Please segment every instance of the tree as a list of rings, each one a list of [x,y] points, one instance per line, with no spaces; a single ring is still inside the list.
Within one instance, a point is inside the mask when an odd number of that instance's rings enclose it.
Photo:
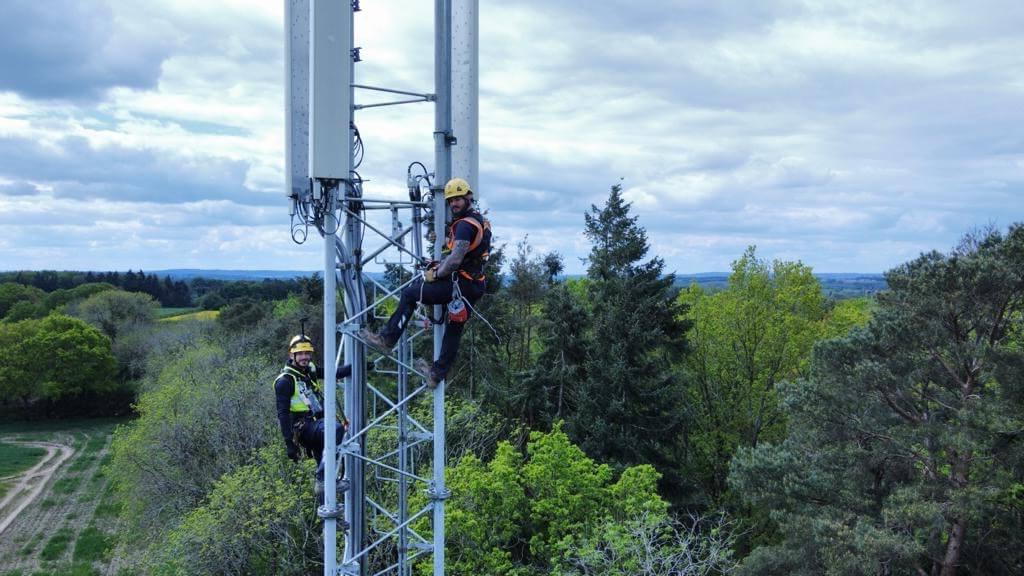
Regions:
[[[298,467],[283,458],[279,446],[267,446],[257,452],[253,463],[239,467],[217,480],[201,505],[189,512],[180,525],[148,550],[149,573],[160,575],[264,574],[271,575],[300,575],[322,572],[322,532],[312,509],[313,501],[309,494],[308,470],[306,466]]]
[[[35,360],[44,362],[49,365],[41,371],[42,396],[50,400],[59,400],[67,398],[80,398],[86,394],[103,394],[113,391],[116,366],[111,350],[110,340],[81,320],[62,315],[51,315],[39,322],[39,329],[26,341],[26,355]]]
[[[97,330],[78,319],[56,314],[40,320],[29,319],[12,324],[0,324],[0,390],[5,398],[17,398],[21,403],[24,411],[29,411],[34,403],[42,402],[49,408],[69,406],[113,391],[116,366],[111,350],[110,340]]]
[[[7,316],[12,307],[20,303],[30,306],[38,305],[45,298],[45,293],[41,290],[33,286],[26,286],[18,283],[10,282],[5,282],[0,285],[0,319]],[[12,320],[15,321],[32,316],[25,316]]]
[[[704,491],[713,500],[720,500],[727,490],[726,481],[729,462],[739,446],[757,446],[761,440],[780,440],[785,430],[785,422],[779,408],[776,387],[781,381],[798,377],[805,372],[812,347],[824,330],[825,302],[820,285],[807,266],[800,263],[776,261],[771,264],[757,257],[755,247],[749,247],[733,265],[726,290],[708,294],[695,284],[680,296],[680,301],[688,305],[687,319],[692,323],[687,337],[692,349],[683,363],[687,381],[687,395],[693,420],[690,435],[694,468]]]
[[[38,397],[38,391],[33,369],[36,360],[27,354],[26,341],[38,331],[38,321],[24,320],[16,323],[0,322],[0,396],[6,404],[13,400],[20,402],[23,409],[28,409],[34,399]]]
[[[201,307],[204,310],[218,310],[226,305],[227,301],[217,292],[209,292],[197,300],[197,305]]]
[[[186,307],[191,305],[191,295],[187,284],[182,281],[173,282],[169,276],[165,277],[161,291],[162,296],[160,300],[163,306],[172,307]]]
[[[590,321],[588,309],[568,284],[553,285],[546,294],[543,306],[543,315],[538,327],[538,335],[542,344],[541,351],[533,368],[524,379],[523,384],[534,407],[533,412],[540,415],[534,418],[546,427],[573,414],[578,406],[580,384],[586,380],[585,368],[591,336],[585,331]]]
[[[648,251],[646,233],[629,214],[630,205],[623,200],[620,186],[615,185],[603,209],[593,208],[585,215],[586,235],[592,244],[588,272],[588,298],[593,306],[585,367],[586,380],[580,383],[576,411],[567,418],[568,428],[586,452],[601,460],[621,466],[644,463],[653,464],[666,475],[665,487],[681,486],[679,449],[684,422],[683,390],[671,369],[671,358],[685,349],[685,323],[672,289],[674,274],[664,274],[664,261],[656,257],[641,263]]]
[[[537,313],[537,308],[548,286],[547,280],[550,276],[544,266],[544,257],[533,257],[532,248],[525,237],[517,246],[517,256],[509,263],[509,282],[503,294],[510,304],[514,331],[506,335],[508,354],[507,359],[515,371],[523,371],[532,364],[535,351],[534,341],[540,317]]]
[[[114,286],[107,283],[85,283],[70,289],[59,289],[47,294],[44,300],[44,305],[46,312],[52,311],[76,301],[83,300],[97,293],[116,289]]]
[[[143,392],[136,405],[138,418],[116,431],[113,446],[113,469],[117,470],[115,485],[126,512],[129,532],[159,537],[166,530],[172,528],[201,503],[218,479],[247,462],[254,450],[280,439],[274,414],[273,382],[276,368],[263,360],[249,356],[230,356],[219,346],[195,343],[177,351],[160,369],[147,376]]]
[[[119,290],[106,290],[93,294],[81,302],[69,304],[68,309],[71,314],[81,318],[103,331],[112,340],[112,350],[117,360],[119,378],[125,382],[141,378],[148,354],[150,335],[157,305],[151,296],[142,293],[126,292]]]
[[[850,298],[832,302],[826,316],[825,326],[820,338],[828,339],[846,336],[853,328],[866,325],[870,319],[874,309],[874,298],[864,296],[856,298]]]
[[[42,304],[26,300],[22,300],[12,305],[4,319],[8,322],[16,322],[28,319],[41,317],[45,315]]]
[[[486,401],[508,417],[518,419],[530,428],[550,426],[552,420],[545,393],[536,387],[530,376],[541,348],[538,336],[546,319],[542,307],[546,294],[553,288],[551,282],[561,265],[558,254],[534,255],[532,248],[525,239],[518,244],[515,258],[510,262],[506,285],[492,300],[485,310],[488,318],[501,333],[501,343],[485,337],[485,344],[471,353],[485,356],[489,368],[482,396]]]
[[[786,440],[739,451],[729,482],[755,506],[771,509],[783,535],[780,542],[757,549],[743,564],[749,574],[957,574],[1010,574],[1024,571],[1024,549],[1019,536],[1024,530],[1024,508],[1019,497],[1024,480],[1022,396],[1024,364],[1024,227],[1014,224],[1005,235],[992,231],[970,235],[950,254],[931,252],[886,274],[890,290],[879,295],[877,309],[867,327],[815,347],[809,377],[782,387],[783,405],[790,424]]]
[[[244,298],[224,306],[217,318],[218,324],[227,331],[236,332],[252,329],[271,315],[273,307],[272,303]]]
[[[117,339],[118,333],[151,323],[155,316],[156,303],[151,296],[145,294],[116,290],[118,291],[102,291],[92,295],[70,310],[72,314],[85,320],[98,328],[111,339]]]
[[[446,470],[446,483],[454,494],[446,506],[447,554],[446,573],[457,575],[498,574],[548,574],[567,569],[576,545],[609,523],[622,522],[633,515],[645,515],[660,520],[666,517],[667,504],[657,495],[656,487],[659,475],[650,465],[627,468],[614,483],[610,467],[592,461],[556,426],[551,433],[531,432],[525,455],[506,442],[500,443],[493,459],[485,464],[472,454],[464,456],[457,465]],[[428,573],[428,562],[419,566],[418,572]],[[429,531],[420,526],[421,534]]]
[[[570,547],[565,575],[640,576],[704,576],[730,574],[737,563],[733,558],[734,530],[724,518],[707,518],[691,517],[686,524],[670,518],[660,518],[640,514],[623,521],[610,521],[601,526],[595,537],[586,538]]]

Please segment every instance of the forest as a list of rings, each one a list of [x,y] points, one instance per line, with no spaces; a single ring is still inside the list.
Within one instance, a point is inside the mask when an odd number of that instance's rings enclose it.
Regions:
[[[682,286],[650,247],[645,230],[615,185],[602,206],[592,206],[581,220],[591,247],[585,277],[565,278],[559,253],[536,253],[526,238],[492,253],[487,292],[478,309],[498,333],[471,319],[448,388],[447,573],[515,575],[951,575],[1024,574],[1024,225],[968,231],[953,249],[928,252],[885,273],[886,288],[863,297],[830,297],[807,264],[765,259],[753,245],[737,256],[723,285],[707,288],[695,282]],[[103,574],[114,557],[120,574],[307,574],[320,571],[322,539],[309,484],[314,463],[288,461],[275,417],[272,385],[303,317],[319,351],[322,331],[322,281],[317,277],[261,282],[174,281],[140,273],[123,274],[5,273],[0,279],[0,392],[5,419],[50,420],[83,416],[119,417],[106,467],[115,522],[107,529],[105,558],[86,568]],[[162,314],[171,307],[216,310],[215,318]]]

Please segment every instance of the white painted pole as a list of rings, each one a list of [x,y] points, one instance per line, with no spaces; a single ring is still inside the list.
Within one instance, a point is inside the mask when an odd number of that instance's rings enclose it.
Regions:
[[[474,197],[479,199],[479,109],[478,105],[479,97],[479,0],[452,0],[451,25],[451,124],[457,143],[451,150],[451,174],[466,179],[474,193]]]

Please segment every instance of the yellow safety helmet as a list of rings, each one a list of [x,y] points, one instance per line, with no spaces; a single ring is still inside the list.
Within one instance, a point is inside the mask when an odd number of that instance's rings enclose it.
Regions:
[[[449,180],[445,186],[444,191],[444,197],[446,201],[452,198],[457,197],[464,196],[468,194],[472,194],[469,183],[463,178],[456,177]]]
[[[312,353],[315,351],[311,339],[303,334],[301,335],[297,335],[290,340],[289,347],[289,354],[293,354],[299,352],[308,352]]]

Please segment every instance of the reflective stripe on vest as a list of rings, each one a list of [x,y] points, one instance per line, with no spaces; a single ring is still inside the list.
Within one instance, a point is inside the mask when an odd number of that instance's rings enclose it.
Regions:
[[[308,387],[310,394],[315,394],[319,387],[317,381],[314,379],[307,382],[305,375],[290,366],[285,366],[278,378],[282,376],[288,376],[292,378],[293,382],[293,393],[290,399],[289,411],[293,413],[311,412],[313,408],[302,394],[302,388]],[[311,372],[315,374],[316,370],[315,365],[311,362],[309,365]]]

